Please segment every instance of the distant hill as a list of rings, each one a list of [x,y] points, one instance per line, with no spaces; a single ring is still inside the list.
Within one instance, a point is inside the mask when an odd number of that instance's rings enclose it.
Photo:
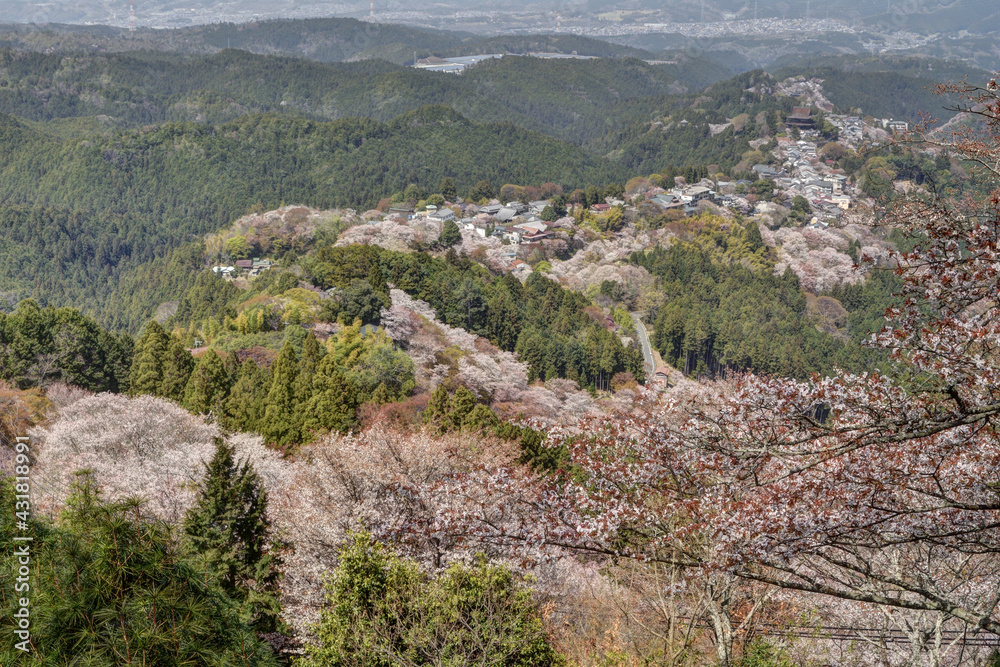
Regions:
[[[777,78],[800,75],[822,79],[826,96],[841,109],[860,108],[865,114],[880,117],[892,117],[914,121],[920,120],[921,112],[944,121],[954,114],[945,109],[958,100],[937,94],[936,87],[940,83],[960,81],[967,77],[972,83],[986,83],[991,73],[964,62],[902,56],[895,57],[883,55],[877,56],[849,56],[815,59],[807,66],[780,67],[773,70]]]
[[[299,203],[324,208],[347,207],[363,210],[413,182],[432,192],[446,175],[452,177],[462,194],[484,178],[497,185],[557,182],[568,188],[625,181],[629,175],[622,167],[563,142],[506,123],[476,124],[445,107],[425,107],[384,122],[367,119],[347,119],[322,123],[274,114],[252,115],[219,126],[181,123],[136,130],[119,130],[84,140],[51,138],[9,116],[0,117],[0,291],[59,305],[73,304],[114,328],[134,328],[150,315],[146,300],[129,307],[116,296],[119,282],[141,265],[168,255],[173,249],[227,225],[253,207],[275,208],[283,203]]]
[[[554,60],[511,56],[482,63],[461,76],[404,68],[381,61],[324,64],[278,56],[260,56],[233,49],[210,56],[189,57],[147,52],[113,54],[44,54],[0,49],[0,111],[36,121],[100,116],[108,126],[132,126],[171,121],[224,122],[251,112],[281,112],[322,120],[361,116],[384,120],[429,104],[448,105],[475,121],[507,121],[582,145],[604,136],[609,128],[627,120],[622,114],[643,112],[618,110],[626,102],[652,100],[684,92],[687,88],[676,81],[670,66],[653,66],[636,59]]]
[[[0,46],[47,52],[94,52],[157,51],[188,54],[209,54],[230,48],[254,53],[300,57],[321,62],[339,62],[376,58],[400,64],[411,63],[415,51],[419,57],[466,55],[484,53],[522,54],[537,51],[615,58],[656,59],[656,55],[650,52],[597,39],[574,35],[507,36],[487,38],[460,32],[414,28],[393,24],[365,22],[349,18],[318,18],[295,20],[275,20],[244,23],[223,23],[162,30],[139,29],[134,32],[105,26],[79,26],[55,24],[32,25],[0,24]]]

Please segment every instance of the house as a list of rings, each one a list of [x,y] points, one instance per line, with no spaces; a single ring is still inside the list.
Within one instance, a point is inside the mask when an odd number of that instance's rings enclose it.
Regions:
[[[249,274],[251,276],[255,276],[264,271],[272,268],[271,260],[266,259],[254,258],[251,264],[251,268]]]
[[[908,122],[899,120],[889,119],[883,119],[882,123],[885,129],[895,133],[904,133],[909,130],[909,126]]]
[[[496,216],[504,207],[499,204],[490,204],[488,205],[482,206],[479,210],[480,213],[484,213],[490,216]]]
[[[235,268],[241,272],[249,272],[253,267],[253,260],[237,260],[235,263]]]
[[[600,212],[604,212],[610,210],[611,206],[605,203],[601,203],[599,204],[595,204],[590,207],[592,211]]]
[[[782,172],[768,165],[760,164],[756,164],[752,169],[757,175],[759,179],[773,179],[782,175]]]
[[[220,275],[225,278],[232,278],[237,268],[233,266],[214,266],[212,269],[216,275]]]
[[[686,190],[684,194],[689,197],[691,202],[694,203],[707,199],[713,199],[715,194],[714,191],[709,188],[702,186],[692,186]]]
[[[668,368],[665,367],[657,368],[653,376],[653,383],[664,388],[669,387],[670,372]]]
[[[551,204],[551,200],[537,200],[529,202],[529,210],[533,213],[540,215],[545,208]]]
[[[511,267],[512,271],[526,269],[530,269],[530,265],[523,261],[518,259],[516,259],[511,262]]]
[[[532,220],[516,224],[514,227],[521,230],[526,233],[544,232],[548,229],[548,225],[539,220]]]
[[[553,233],[549,231],[526,231],[522,234],[521,239],[522,243],[531,243],[540,241],[552,237]]]
[[[517,215],[518,211],[512,207],[504,207],[499,210],[495,215],[498,221],[503,222],[509,222],[513,220]]]
[[[442,208],[432,212],[428,217],[435,220],[443,221],[448,220],[452,220],[455,218],[455,214],[453,210],[449,208]]]

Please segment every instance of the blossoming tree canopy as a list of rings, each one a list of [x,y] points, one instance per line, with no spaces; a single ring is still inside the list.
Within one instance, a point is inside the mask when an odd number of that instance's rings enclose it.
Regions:
[[[994,191],[955,202],[918,193],[892,204],[883,222],[921,239],[912,251],[893,253],[891,267],[903,280],[901,305],[886,311],[886,326],[872,335],[868,344],[885,350],[893,362],[885,372],[845,373],[802,381],[749,375],[699,388],[647,412],[586,424],[572,433],[553,431],[548,444],[568,447],[574,464],[571,475],[538,479],[502,467],[479,471],[493,490],[488,502],[469,494],[463,511],[449,513],[450,527],[469,536],[524,549],[551,545],[668,562],[693,569],[711,568],[766,583],[873,604],[940,613],[965,623],[972,632],[1000,633],[1000,439],[996,430],[1000,404],[1000,318],[995,299],[1000,290],[1000,166],[1000,96],[994,81],[984,89],[964,88],[990,132],[988,142],[970,130],[921,149],[941,150],[982,167]],[[467,479],[455,479],[451,491],[461,497]]]

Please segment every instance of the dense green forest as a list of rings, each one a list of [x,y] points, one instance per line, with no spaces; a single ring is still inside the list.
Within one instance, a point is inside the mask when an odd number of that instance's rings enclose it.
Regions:
[[[569,145],[504,123],[479,125],[441,106],[418,110],[384,123],[360,118],[323,123],[277,115],[252,115],[222,125],[173,124],[96,136],[84,141],[49,138],[10,116],[0,117],[0,226],[4,231],[1,289],[55,304],[73,303],[112,328],[137,328],[151,312],[129,313],[104,301],[128,271],[171,252],[185,242],[227,225],[254,206],[266,211],[289,201],[324,208],[343,206],[370,208],[382,197],[416,183],[429,191],[449,175],[464,194],[480,181],[538,183],[556,180],[569,188],[624,180],[624,170]]]
[[[232,49],[205,58],[146,52],[118,54],[43,54],[0,49],[0,112],[35,121],[102,116],[101,129],[172,121],[225,122],[253,112],[285,112],[322,120],[350,117],[369,117],[384,121],[426,105],[446,105],[475,121],[507,121],[582,145],[603,137],[611,126],[618,127],[632,119],[647,117],[665,95],[682,91],[669,69],[632,59],[556,60],[510,57],[484,62],[460,77],[396,66],[381,60],[328,64],[275,56],[266,57]],[[83,124],[83,130],[94,129],[94,124]]]
[[[733,168],[749,148],[749,140],[773,136],[778,121],[783,119],[796,103],[793,99],[769,94],[766,90],[775,82],[767,73],[755,70],[715,84],[695,95],[674,96],[663,100],[653,116],[634,122],[608,134],[602,144],[611,158],[640,173],[663,171],[666,167],[715,163],[726,169]],[[722,124],[731,123],[725,130],[713,135],[708,124]],[[756,87],[757,93],[747,90]]]
[[[889,304],[890,289],[899,285],[878,283],[871,287],[843,288],[835,293],[851,296],[846,305],[852,312],[849,328],[856,338],[848,343],[821,331],[807,313],[806,297],[790,268],[778,277],[773,273],[773,261],[765,257],[756,224],[751,222],[747,233],[723,234],[710,228],[693,241],[636,253],[629,260],[658,276],[665,303],[649,315],[655,330],[650,340],[666,362],[690,375],[715,377],[733,371],[749,370],[758,373],[804,378],[814,373],[829,374],[836,367],[857,371],[879,360],[857,344]]]
[[[355,19],[331,17],[293,20],[271,20],[238,24],[220,23],[165,30],[141,29],[134,32],[103,26],[45,25],[0,25],[0,45],[35,51],[62,52],[88,51],[135,51],[150,50],[192,54],[210,54],[222,49],[233,48],[257,53],[302,57],[321,62],[334,62],[378,58],[401,64],[412,61],[414,50],[420,58],[428,55],[449,56],[488,53],[522,53],[538,51],[609,57],[655,58],[650,52],[583,36],[561,35],[506,36],[486,38],[466,33],[408,27],[400,25],[359,21]]]

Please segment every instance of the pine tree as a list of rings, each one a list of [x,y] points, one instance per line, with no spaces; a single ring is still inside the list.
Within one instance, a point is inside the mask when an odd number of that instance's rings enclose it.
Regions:
[[[134,395],[141,394],[157,394],[162,384],[164,365],[170,343],[169,337],[160,324],[153,320],[148,323],[142,336],[137,344],[130,373],[130,393]]]
[[[300,441],[301,428],[298,419],[297,403],[295,393],[295,383],[298,373],[298,363],[294,349],[290,342],[286,342],[271,369],[271,381],[265,401],[265,413],[259,430],[270,443],[283,447]]]
[[[192,412],[199,414],[206,414],[210,412],[219,413],[228,390],[228,375],[221,359],[214,350],[209,350],[198,361],[197,365],[191,375],[184,392],[184,406]]]
[[[489,302],[488,308],[487,327],[490,339],[500,348],[507,351],[513,351],[520,331],[520,316],[515,303],[506,289],[500,289]]]
[[[235,461],[233,448],[217,437],[215,456],[206,466],[206,475],[200,485],[198,499],[185,516],[184,529],[190,550],[200,557],[208,569],[218,577],[220,585],[229,597],[242,603],[246,620],[261,632],[272,632],[283,629],[277,591],[281,573],[280,543],[273,538],[271,522],[268,516],[268,495],[259,476],[248,461]]]
[[[171,336],[169,346],[163,364],[163,377],[157,394],[171,400],[179,402],[183,400],[185,389],[196,363],[191,354],[185,347],[181,339],[176,336]]]

